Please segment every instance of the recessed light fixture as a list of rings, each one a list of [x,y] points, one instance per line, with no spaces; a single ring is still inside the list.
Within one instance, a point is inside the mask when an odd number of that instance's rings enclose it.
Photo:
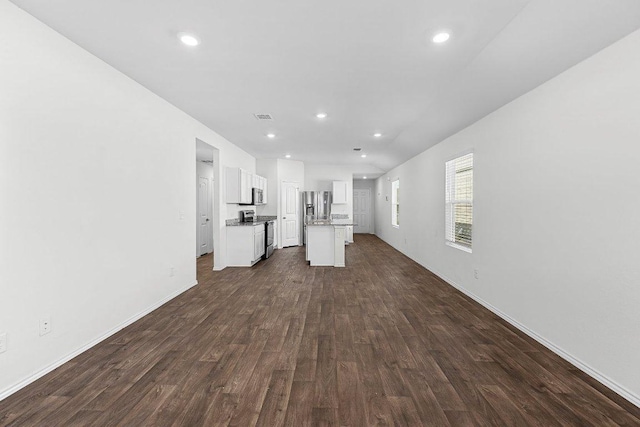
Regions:
[[[290,154],[286,154],[285,157],[287,158],[291,158],[291,155]]]
[[[199,39],[195,36],[191,34],[187,33],[178,33],[178,37],[182,43],[188,46],[193,47],[198,46],[200,43]]]
[[[446,42],[450,37],[450,34],[446,32],[441,32],[437,34],[432,38],[432,41],[437,44]]]
[[[362,178],[366,180],[368,178],[366,176],[362,176],[364,177]]]
[[[326,118],[327,117],[327,113],[321,112],[316,115],[317,118],[322,119]]]
[[[270,133],[266,135],[269,139],[272,139],[276,137],[277,136],[273,133]]]
[[[377,138],[381,137],[382,135],[382,134],[378,132],[379,133],[374,133],[373,136]]]
[[[366,158],[368,156],[365,154],[361,154],[362,159],[363,158]]]

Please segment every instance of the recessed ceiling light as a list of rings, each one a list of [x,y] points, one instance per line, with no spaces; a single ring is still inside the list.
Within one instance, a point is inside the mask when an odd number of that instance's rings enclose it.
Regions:
[[[450,38],[450,34],[446,32],[440,32],[433,37],[432,41],[435,43],[441,43],[445,42]]]
[[[193,47],[197,46],[201,43],[200,42],[198,38],[191,34],[185,33],[178,33],[178,37],[182,43],[188,46]]]
[[[287,158],[291,158],[291,155],[290,154],[286,154],[285,157]]]
[[[368,178],[365,176],[362,178],[366,180]]]
[[[318,113],[316,116],[317,118],[322,119],[326,118],[327,116],[327,114],[325,113]]]
[[[366,158],[368,156],[365,154],[361,154],[362,159],[363,158]]]
[[[272,139],[276,137],[276,135],[272,133],[270,133],[266,135],[268,138]]]
[[[382,136],[382,134],[380,133],[375,133],[373,136],[377,138]]]

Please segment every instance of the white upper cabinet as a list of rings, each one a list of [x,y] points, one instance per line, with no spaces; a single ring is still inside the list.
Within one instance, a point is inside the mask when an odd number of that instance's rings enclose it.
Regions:
[[[347,181],[333,181],[333,199],[332,204],[348,204],[347,195]]]
[[[248,204],[252,202],[252,190],[254,177],[252,173],[240,168],[230,167],[226,167],[226,203],[239,203]]]
[[[254,187],[259,189],[262,190],[263,194],[263,203],[266,204],[267,202],[267,179],[264,177],[258,175],[254,175],[253,186]]]
[[[263,191],[263,203],[267,203],[268,186],[268,182],[266,178],[262,177],[260,177],[261,179],[261,187],[260,187]]]
[[[226,203],[235,203],[248,204],[252,203],[252,188],[257,188],[263,190],[263,203],[267,203],[267,179],[258,175],[249,172],[241,168],[227,167],[226,170]]]

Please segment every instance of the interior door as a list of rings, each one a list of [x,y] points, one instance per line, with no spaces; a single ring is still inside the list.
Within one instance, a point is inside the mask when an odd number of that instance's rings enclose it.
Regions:
[[[370,226],[370,189],[353,189],[353,214],[354,222],[358,225],[354,227],[354,233],[371,233]]]
[[[299,183],[283,182],[282,185],[282,243],[282,247],[298,246],[300,243],[300,222]]]
[[[212,252],[212,231],[210,213],[211,194],[210,189],[210,180],[206,177],[199,177],[198,198],[198,219],[199,217],[198,238],[199,246],[198,256],[204,255]]]

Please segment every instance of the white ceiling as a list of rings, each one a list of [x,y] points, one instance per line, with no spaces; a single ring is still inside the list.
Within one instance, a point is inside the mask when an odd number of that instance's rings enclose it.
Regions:
[[[31,14],[258,158],[282,157],[289,152],[294,159],[317,164],[358,164],[387,170],[412,157],[640,27],[640,0],[334,0],[316,1],[292,0],[267,1],[83,0],[11,0]],[[177,40],[177,32],[192,31],[202,40],[198,48],[187,48]],[[448,42],[440,46],[430,42],[433,33],[446,28],[452,35]],[[276,119],[271,122],[256,121],[253,113],[270,113]],[[351,150],[360,146],[367,155],[366,159]],[[329,115],[321,122],[314,115],[322,111]],[[271,141],[264,136],[271,131],[278,136]],[[373,132],[382,132],[382,138],[373,138]]]

